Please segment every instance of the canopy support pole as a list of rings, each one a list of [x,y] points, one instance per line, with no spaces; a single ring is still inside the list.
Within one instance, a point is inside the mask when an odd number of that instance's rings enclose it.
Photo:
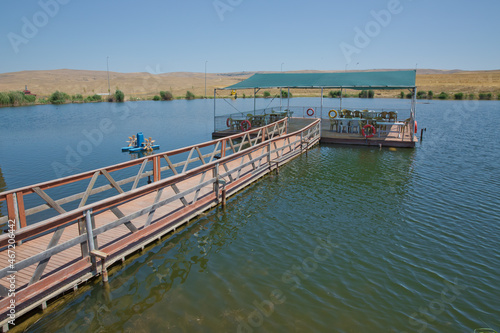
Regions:
[[[290,111],[290,89],[288,86],[288,93],[287,98],[288,96],[287,107],[289,113]]]
[[[282,106],[282,88],[280,88],[280,112],[282,112],[283,111]]]
[[[254,90],[254,113],[255,115],[256,107],[256,91],[257,91],[255,87]]]
[[[324,88],[322,86],[321,91],[321,108],[320,115],[320,119],[322,119],[323,111],[323,92]]]
[[[218,89],[214,88],[214,132],[216,132],[216,90]]]
[[[414,124],[413,125],[410,131],[411,138],[411,142],[414,142],[414,131],[416,120],[416,99],[417,89],[415,86],[412,90],[411,112],[410,123]]]
[[[342,88],[341,86],[340,93],[340,102],[339,113],[342,109]]]

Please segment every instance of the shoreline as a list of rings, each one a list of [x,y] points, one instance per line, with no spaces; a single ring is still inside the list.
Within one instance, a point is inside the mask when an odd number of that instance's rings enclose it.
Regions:
[[[49,102],[43,103],[44,102],[38,103],[36,102],[17,105],[0,105],[0,109],[5,108],[11,108],[35,106],[48,105],[56,105],[79,104],[109,103],[141,102],[147,101],[162,102],[169,102],[179,100],[191,100],[208,99],[213,100],[213,97],[205,97],[202,96],[191,99],[187,99],[184,97],[175,97],[171,100],[153,100],[152,98],[148,99],[137,99],[133,100],[127,99],[123,102],[116,102],[114,101],[110,102],[105,100],[101,101],[92,101],[88,102],[82,101],[69,101],[62,103],[54,104]],[[441,99],[436,97],[434,98],[417,98],[417,103],[422,102],[428,102],[436,100],[441,101],[468,101],[472,100],[481,101],[500,101],[500,96],[492,96],[491,99],[472,98],[474,99],[467,98],[457,99],[451,98]],[[410,100],[407,98],[382,96],[370,98],[361,98],[357,96],[343,96],[343,99],[350,98],[367,99],[365,100],[376,99],[393,99]],[[297,98],[319,98],[320,96],[312,94],[307,95],[295,95],[290,99]],[[257,95],[256,99],[266,99],[270,100],[274,98],[271,97],[264,97],[261,95]],[[229,96],[218,96],[217,99],[235,99]],[[239,97],[236,99],[253,99],[253,96],[248,96],[246,97]],[[323,96],[324,99],[340,99],[337,97]],[[282,99],[287,100],[286,96]],[[276,99],[280,99],[277,96]]]

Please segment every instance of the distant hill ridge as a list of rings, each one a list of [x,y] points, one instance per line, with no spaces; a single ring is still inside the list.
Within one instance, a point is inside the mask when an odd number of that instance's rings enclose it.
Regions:
[[[176,96],[184,96],[188,90],[199,96],[204,96],[206,91],[208,96],[213,96],[213,88],[222,88],[236,83],[256,73],[277,73],[269,71],[254,71],[250,72],[212,73],[207,73],[206,90],[205,89],[205,72],[175,72],[155,74],[144,72],[129,73],[109,72],[111,93],[120,88],[128,96],[148,98],[155,95],[159,95],[159,91],[170,91]],[[24,90],[26,84],[33,94],[46,97],[58,89],[72,95],[76,94],[89,95],[108,92],[108,78],[107,71],[64,69],[56,70],[30,70],[7,73],[0,73],[0,91]],[[417,85],[420,90],[432,90],[438,93],[442,91],[451,93],[456,92],[472,93],[477,92],[485,92],[500,93],[500,70],[480,71],[447,70],[431,69],[417,69]],[[345,72],[340,71],[299,70],[284,73],[312,73]],[[382,71],[388,71],[396,69],[379,69],[373,70],[346,71],[349,72]]]

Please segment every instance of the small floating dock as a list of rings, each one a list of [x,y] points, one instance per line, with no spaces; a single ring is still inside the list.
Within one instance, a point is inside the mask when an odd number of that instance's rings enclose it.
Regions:
[[[311,148],[320,141],[320,121],[315,119],[293,133],[288,130],[288,119],[282,119],[265,126],[234,135],[188,147],[143,157],[112,166],[0,193],[0,202],[6,202],[8,216],[0,217],[0,223],[8,231],[0,236],[0,259],[4,264],[0,270],[0,324],[4,333],[21,317],[33,310],[43,311],[51,300],[65,292],[72,292],[88,280],[102,276],[104,284],[107,279],[107,268],[134,253],[143,250],[146,245],[170,235],[204,211],[220,205],[225,206],[227,198]]]
[[[219,90],[254,89],[254,110],[216,116],[216,97],[214,101],[214,138],[244,132],[251,128],[258,127],[286,118],[292,130],[311,120],[317,119],[321,120],[321,142],[333,144],[396,147],[404,147],[413,148],[418,140],[415,134],[417,129],[416,116],[416,88],[415,83],[416,71],[387,71],[383,72],[325,73],[302,73],[256,74],[246,80]],[[359,90],[388,90],[392,89],[407,90],[413,95],[406,110],[387,109],[369,110],[362,105],[358,108],[346,109],[342,107],[342,95],[344,89]],[[290,106],[290,92],[292,88],[305,89],[321,89],[319,106]],[[287,90],[286,107],[280,93],[279,106],[256,109],[255,104],[256,93],[261,89],[279,89],[283,92]],[[334,107],[324,105],[324,88],[340,90],[339,105]],[[218,94],[214,89],[214,98]]]
[[[331,121],[324,119],[321,122],[321,132],[320,143],[329,144],[348,145],[352,145],[385,147],[414,148],[418,140],[417,136],[410,130],[410,125],[406,124],[404,130],[399,126],[387,125],[381,134],[375,133],[374,137],[368,138],[364,137],[359,126],[354,133],[347,131],[339,132],[336,126],[332,128]],[[312,118],[295,118],[288,119],[288,127],[289,131],[294,131],[311,123],[318,119]],[[239,132],[231,129],[227,129],[221,131],[212,133],[213,138],[220,138],[236,134]]]

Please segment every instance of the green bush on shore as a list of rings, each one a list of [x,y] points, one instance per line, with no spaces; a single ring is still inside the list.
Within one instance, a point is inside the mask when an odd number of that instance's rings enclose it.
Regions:
[[[160,91],[160,94],[161,100],[165,100],[170,101],[174,99],[174,98],[171,92],[169,91]]]
[[[73,95],[71,98],[73,102],[79,102],[83,101],[83,96],[80,94],[75,94],[77,95]]]
[[[339,98],[341,94],[341,91],[339,90],[335,91],[331,90],[328,94],[329,97],[332,98]]]
[[[417,99],[426,99],[427,97],[427,93],[423,91],[418,91],[417,94]]]
[[[455,93],[454,95],[454,99],[457,100],[462,100],[464,96],[464,94],[460,92],[461,93]]]
[[[265,98],[269,98],[271,95],[272,94],[268,91],[264,91],[263,96]]]
[[[124,102],[125,98],[125,97],[124,93],[120,90],[116,90],[115,95],[114,93],[114,98],[116,101],[117,102]]]
[[[36,96],[34,95],[25,95],[24,92],[20,91],[12,91],[8,92],[1,92],[0,95],[0,105],[5,106],[17,106],[29,104],[33,104],[36,100]]]
[[[50,96],[49,101],[53,104],[61,104],[66,103],[67,100],[70,100],[70,96],[67,94],[63,92],[56,91]]]
[[[26,100],[29,103],[34,103],[36,100],[36,96],[34,95],[24,95],[25,102]]]
[[[10,99],[7,93],[0,92],[0,105],[9,105],[10,103]]]
[[[482,100],[491,100],[492,98],[492,93],[479,93],[479,99]]]
[[[161,97],[157,95],[156,94],[153,98],[153,101],[160,101],[161,99]]]
[[[187,91],[186,94],[185,98],[187,99],[185,100],[191,100],[195,99],[195,95],[190,91]]]
[[[438,96],[438,98],[444,100],[449,98],[447,97],[449,97],[447,93],[443,92],[441,92]]]
[[[362,90],[358,95],[359,98],[374,98],[374,91],[372,90]]]
[[[433,91],[428,91],[427,95],[428,99],[433,99]]]
[[[102,96],[95,94],[91,96],[87,96],[85,99],[85,102],[101,102],[102,100]]]

